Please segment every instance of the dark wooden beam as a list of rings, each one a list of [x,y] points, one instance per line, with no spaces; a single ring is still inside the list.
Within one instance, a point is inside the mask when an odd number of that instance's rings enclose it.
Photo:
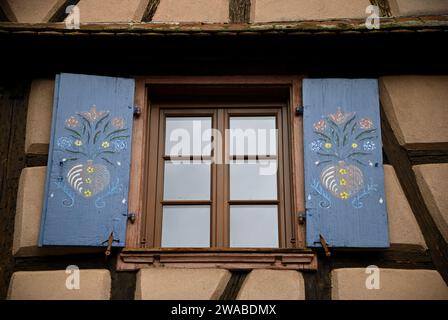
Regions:
[[[383,142],[383,147],[391,164],[394,168],[401,185],[422,232],[430,253],[434,265],[442,276],[446,283],[448,283],[448,246],[436,225],[425,203],[417,183],[415,175],[412,169],[412,163],[405,148],[401,147],[396,138],[386,115],[381,106],[381,114]]]
[[[389,2],[388,0],[370,0],[370,2],[371,4],[379,7],[381,17],[392,17],[392,14]]]
[[[412,165],[420,164],[439,163],[444,163],[448,162],[448,143],[416,143],[414,144],[405,144],[404,147],[406,150],[411,161]]]
[[[330,276],[331,268],[331,257],[326,257],[323,251],[322,251],[318,253],[318,268],[316,272],[306,272],[302,273],[305,283],[305,296],[306,300],[331,300],[331,274]]]
[[[248,271],[232,271],[232,273],[231,277],[224,290],[219,300],[236,300],[238,294],[244,281],[245,281]]]
[[[46,20],[49,22],[62,22],[67,17],[66,8],[71,5],[76,5],[81,0],[59,0],[49,13],[49,16]]]
[[[389,249],[376,251],[363,250],[353,251],[336,251],[332,252],[331,263],[330,261],[331,269],[344,268],[364,268],[370,265],[375,265],[381,268],[415,269],[435,269],[431,256],[427,250],[418,245],[394,244]]]
[[[18,184],[21,171],[25,165],[24,145],[25,135],[25,127],[24,122],[26,118],[27,110],[27,103],[29,88],[29,83],[25,80],[17,80],[22,82],[15,83],[15,81],[10,79],[4,85],[0,83],[0,193],[0,290],[0,300],[5,298],[13,266],[12,248]]]
[[[250,22],[251,0],[230,0],[229,5],[229,17],[230,23],[248,23]]]
[[[149,0],[148,4],[146,8],[142,18],[142,22],[151,22],[157,10],[160,0]]]
[[[7,0],[0,0],[0,21],[13,22],[17,22],[17,19],[9,4]]]

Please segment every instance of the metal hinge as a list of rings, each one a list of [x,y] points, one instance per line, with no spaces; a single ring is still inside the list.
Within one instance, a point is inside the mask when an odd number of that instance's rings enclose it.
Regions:
[[[300,211],[302,212],[298,212],[297,215],[299,224],[304,224],[306,220],[306,211]]]
[[[303,106],[299,106],[295,108],[297,109],[295,110],[297,115],[303,115],[304,111],[304,107]]]
[[[138,106],[134,106],[133,109],[133,114],[135,117],[139,117],[140,116],[142,111],[141,109],[142,108]]]
[[[136,216],[137,214],[135,212],[131,212],[127,214],[128,221],[129,219],[131,223],[134,223],[136,220]]]

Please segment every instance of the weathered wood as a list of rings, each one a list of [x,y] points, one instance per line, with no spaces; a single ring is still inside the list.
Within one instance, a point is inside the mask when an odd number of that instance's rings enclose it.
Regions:
[[[50,22],[51,23],[64,21],[68,14],[66,12],[66,8],[71,5],[77,5],[80,0],[59,0],[55,5],[50,11],[48,14],[47,18],[43,20]]]
[[[219,300],[236,300],[236,298],[240,290],[242,285],[246,278],[248,274],[248,271],[232,271],[232,274],[230,279]]]
[[[365,19],[314,20],[308,21],[241,24],[215,23],[185,23],[177,24],[155,23],[112,23],[108,24],[100,23],[84,23],[79,30],[66,29],[65,24],[57,23],[14,23],[0,22],[0,30],[13,33],[27,31],[38,33],[52,31],[62,34],[83,35],[132,33],[133,34],[158,34],[162,35],[179,34],[185,35],[196,34],[219,34],[223,32],[227,35],[248,33],[261,35],[274,33],[280,35],[284,34],[303,35],[308,35],[312,33],[338,34],[342,32],[359,32],[356,34],[371,33],[377,34],[404,31],[416,32],[435,31],[444,32],[448,24],[448,16],[423,16],[412,19],[407,17],[383,18],[381,22],[381,28],[370,30],[365,27]]]
[[[250,22],[251,0],[230,0],[229,3],[229,18],[231,23],[248,23]]]
[[[433,263],[446,282],[448,283],[448,246],[436,225],[425,203],[419,188],[417,187],[417,183],[415,175],[412,169],[412,164],[405,149],[400,146],[397,139],[394,134],[383,108],[381,108],[382,129],[383,141],[383,147],[387,155],[390,162],[393,166],[405,194],[407,198],[421,230],[430,253]]]
[[[146,8],[142,18],[142,22],[151,22],[157,10],[160,0],[149,0],[148,4]]]

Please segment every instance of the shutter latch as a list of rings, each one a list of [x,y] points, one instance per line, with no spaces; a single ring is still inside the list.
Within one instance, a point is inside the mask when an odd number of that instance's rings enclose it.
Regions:
[[[107,248],[105,252],[105,255],[108,256],[111,254],[111,250],[114,238],[113,237],[113,233],[112,231],[110,235],[109,235]]]
[[[304,107],[303,106],[299,106],[295,108],[297,109],[295,110],[297,115],[303,115],[304,111]]]
[[[322,235],[321,234],[319,235],[320,241],[320,242],[325,252],[325,255],[328,257],[332,256],[331,255],[331,253],[329,249],[326,241]]]

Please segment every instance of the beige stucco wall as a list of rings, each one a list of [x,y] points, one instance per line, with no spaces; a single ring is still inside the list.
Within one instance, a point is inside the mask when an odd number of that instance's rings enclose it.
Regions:
[[[81,24],[83,23],[102,22],[130,22],[132,21],[137,22],[141,21],[143,15],[149,0],[80,0],[78,4]]]
[[[388,76],[380,78],[380,96],[381,102],[392,128],[400,144],[448,142],[448,114],[447,110],[448,92],[448,76],[410,76]]]
[[[434,270],[417,270],[389,269],[379,268],[379,289],[368,289],[365,282],[372,273],[366,273],[366,268],[344,268],[331,271],[332,293],[332,299],[339,300],[437,300],[448,300],[448,287],[438,272]],[[368,283],[372,283],[370,278]]]
[[[448,1],[444,0],[388,0],[393,16],[410,16],[427,15],[431,15],[448,14]]]
[[[219,298],[223,292],[231,276],[229,270],[219,269],[188,269],[166,268],[149,268],[147,269],[142,269],[138,272],[135,295],[135,300],[215,300]]]
[[[9,286],[7,299],[10,300],[106,300],[110,299],[111,291],[111,278],[108,270],[96,269],[79,270],[79,289],[76,289],[77,280],[73,280],[73,273],[66,273],[66,270],[48,271],[30,271],[16,272],[12,275]],[[68,285],[66,285],[68,279]]]
[[[319,20],[330,19],[353,18],[364,18],[369,16],[365,13],[367,6],[371,5],[370,0],[321,0],[317,1],[301,0],[253,0],[251,10],[252,14],[251,21],[256,22],[287,21],[304,20]]]
[[[448,243],[448,163],[441,164],[432,164],[418,165],[413,167],[413,170],[416,176],[417,182],[425,202],[433,219],[444,238]]]
[[[220,23],[224,23],[229,21],[229,0],[161,0],[156,12],[153,18],[153,22],[197,22]]]
[[[58,7],[62,5],[66,1],[62,0],[6,0],[6,1],[17,20],[17,22],[24,23],[36,23],[47,22]]]

